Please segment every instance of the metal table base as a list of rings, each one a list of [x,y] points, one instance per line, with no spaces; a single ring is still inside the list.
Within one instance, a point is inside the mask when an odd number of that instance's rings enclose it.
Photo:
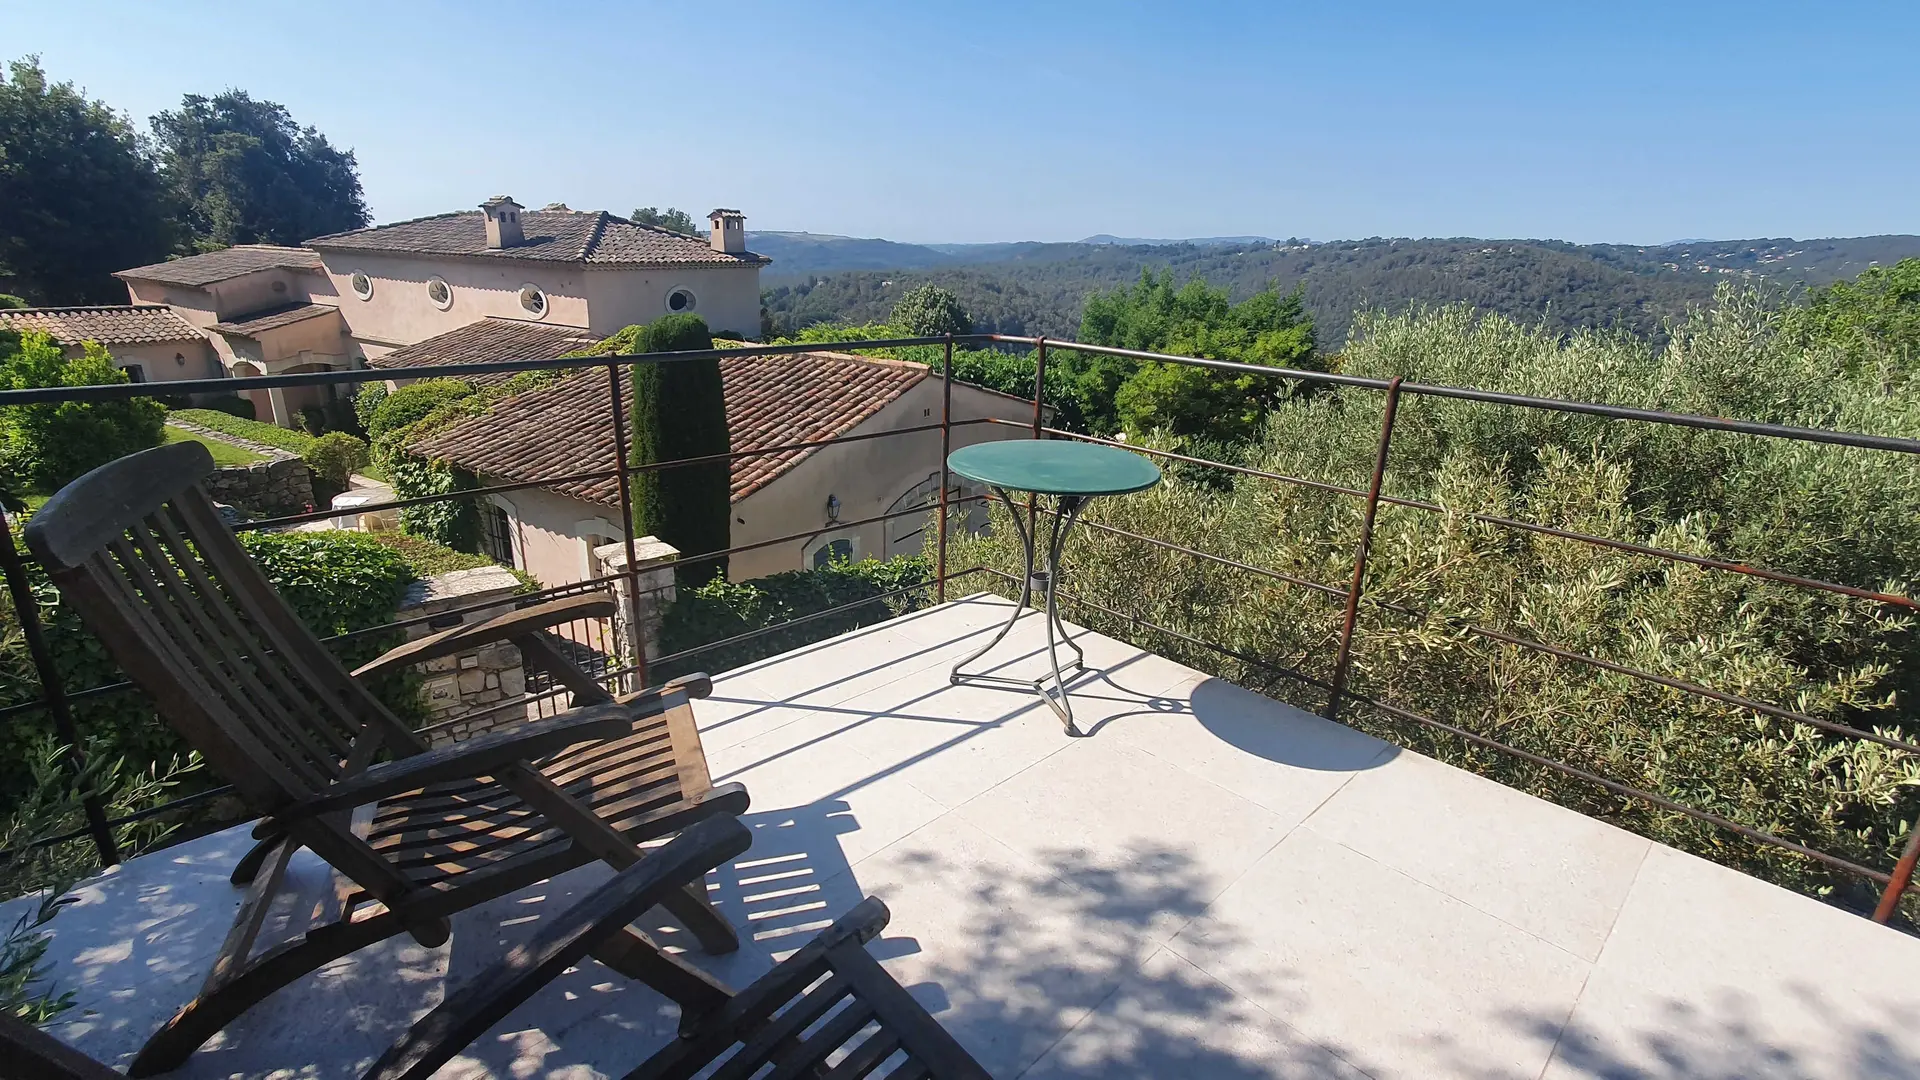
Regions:
[[[1055,712],[1069,736],[1082,735],[1075,725],[1057,646],[1063,644],[1075,654],[1064,670],[1075,673],[1085,668],[1085,654],[1068,634],[1058,614],[1055,590],[1058,577],[1058,559],[1068,534],[1089,496],[1067,495],[1058,498],[1047,545],[1044,570],[1035,570],[1038,521],[1029,529],[1006,489],[993,485],[992,490],[1007,506],[1015,529],[1023,545],[1025,568],[1021,596],[1005,626],[984,646],[955,665],[950,674],[951,685],[973,684],[992,685],[1031,690]],[[1053,690],[1048,690],[1048,675],[1029,680],[962,671],[966,666],[979,660],[1005,639],[1028,607],[1037,589],[1044,597],[1044,619]]]

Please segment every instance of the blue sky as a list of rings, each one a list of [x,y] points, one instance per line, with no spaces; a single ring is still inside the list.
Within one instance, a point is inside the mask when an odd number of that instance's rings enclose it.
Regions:
[[[490,194],[623,212],[643,204],[742,207],[752,228],[818,231],[914,241],[1072,240],[1096,232],[1143,236],[1485,236],[1649,243],[1674,239],[1920,233],[1920,96],[1912,79],[1920,49],[1920,3],[1824,4],[1538,0],[1529,3],[971,4],[495,4],[357,3],[231,14],[229,4],[68,2],[6,5],[4,55],[39,53],[51,77],[76,81],[140,121],[189,93],[239,87],[282,104],[358,155],[369,202],[379,221],[471,207]]]

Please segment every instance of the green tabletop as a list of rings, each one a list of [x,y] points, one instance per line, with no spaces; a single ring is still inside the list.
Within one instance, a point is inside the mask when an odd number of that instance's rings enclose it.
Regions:
[[[1144,456],[1111,447],[1069,440],[1040,440],[1025,439],[987,442],[952,451],[947,461],[950,470],[969,480],[1004,489],[1065,496],[1119,495],[1154,487],[1161,479],[1161,470]]]

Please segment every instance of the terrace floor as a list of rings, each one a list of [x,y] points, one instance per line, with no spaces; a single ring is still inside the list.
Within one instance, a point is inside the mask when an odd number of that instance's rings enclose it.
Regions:
[[[872,948],[997,1077],[1920,1077],[1920,941],[1327,722],[1104,637],[1085,638],[1094,672],[1076,682],[1075,702],[1090,738],[1067,739],[1048,709],[1018,692],[947,685],[946,668],[1006,614],[1005,601],[979,596],[851,634],[729,674],[698,708],[714,778],[743,781],[753,797],[754,848],[708,879],[718,904],[752,940],[734,956],[694,959],[741,984],[868,893],[885,898],[894,921]],[[146,1034],[193,993],[238,901],[224,876],[247,842],[236,829],[145,857],[87,884],[54,923],[56,975],[78,1001],[56,1033],[83,1049],[122,1066]],[[351,1077],[416,1017],[604,873],[592,867],[462,916],[448,946],[378,945],[293,985],[234,1024],[175,1076]],[[512,1077],[620,1075],[671,1036],[675,1012],[661,998],[591,962],[569,972],[475,1044],[442,1075]],[[1003,650],[1015,672],[1035,673],[1039,621],[1028,617]]]

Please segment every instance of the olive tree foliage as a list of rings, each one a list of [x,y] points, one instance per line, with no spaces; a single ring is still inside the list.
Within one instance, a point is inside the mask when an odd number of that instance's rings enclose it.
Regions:
[[[0,209],[0,279],[11,279],[29,301],[44,305],[126,302],[126,288],[111,272],[162,260],[172,246],[162,181],[129,119],[68,82],[50,82],[35,56],[10,62],[7,75],[0,78]]]
[[[181,213],[182,225],[196,247],[206,250],[251,243],[297,245],[316,236],[362,227],[370,222],[353,151],[335,148],[317,128],[299,126],[281,104],[252,98],[246,91],[230,90],[213,96],[185,95],[178,110],[160,112],[151,122],[165,180]]]
[[[948,334],[962,335],[973,333],[972,319],[953,293],[936,285],[925,284],[906,292],[894,307],[890,322],[908,336],[927,337]]]
[[[1920,805],[1920,763],[1903,752],[1491,639],[1474,626],[1904,739],[1920,736],[1913,693],[1920,664],[1913,618],[1894,608],[1495,525],[1480,513],[1910,595],[1920,584],[1920,470],[1908,455],[1412,396],[1401,401],[1385,490],[1442,505],[1444,511],[1381,507],[1355,639],[1351,686],[1357,693],[1858,862],[1889,868]],[[1920,436],[1920,399],[1885,392],[1890,368],[1848,369],[1835,343],[1797,340],[1755,292],[1729,289],[1676,326],[1665,348],[1606,333],[1560,335],[1458,307],[1362,318],[1343,359],[1346,373],[1881,434]],[[1341,621],[1341,598],[1088,529],[1067,549],[1065,590],[1262,662],[1252,664],[1071,603],[1069,616],[1141,646],[1318,712],[1325,693],[1282,672],[1329,678]],[[1249,476],[1224,482],[1184,466],[1148,493],[1094,502],[1087,519],[1344,589],[1364,508],[1357,498]],[[1349,706],[1342,719],[1399,744],[1782,884],[1856,905],[1872,903],[1871,883],[1365,704]],[[1345,389],[1277,403],[1244,460],[1255,468],[1365,489],[1384,406],[1379,392]],[[1018,546],[1005,520],[986,537],[959,540],[949,560],[1018,573]]]

